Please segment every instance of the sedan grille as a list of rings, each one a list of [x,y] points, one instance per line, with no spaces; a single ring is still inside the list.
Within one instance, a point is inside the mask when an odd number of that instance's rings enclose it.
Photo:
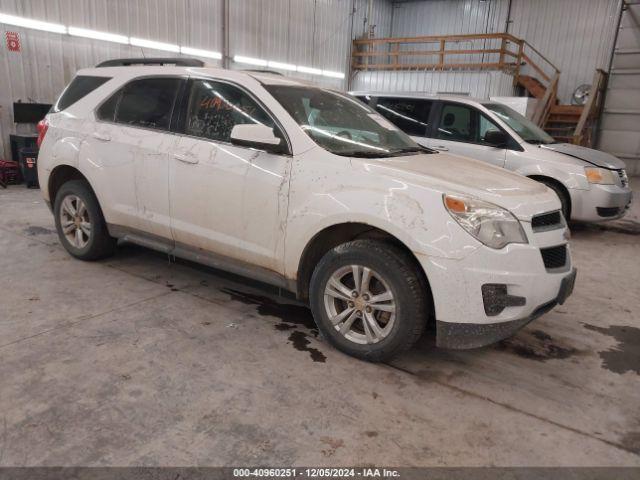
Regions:
[[[556,211],[533,216],[531,224],[534,232],[550,230],[560,228],[562,228],[564,225],[560,211]]]
[[[543,261],[546,269],[549,270],[561,268],[565,266],[567,262],[567,250],[566,245],[561,245],[555,247],[543,248],[540,250]]]
[[[622,187],[627,187],[629,183],[627,174],[625,170],[623,169],[617,171],[618,175],[619,175]]]

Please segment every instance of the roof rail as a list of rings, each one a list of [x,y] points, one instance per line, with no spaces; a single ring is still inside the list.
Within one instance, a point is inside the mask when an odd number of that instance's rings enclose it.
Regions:
[[[255,73],[271,74],[275,75],[284,76],[281,72],[265,69],[244,69],[240,71]]]
[[[202,67],[206,64],[202,61],[194,58],[184,58],[180,57],[174,58],[168,57],[166,58],[128,58],[108,60],[97,64],[95,68],[139,65],[169,65],[193,67]]]

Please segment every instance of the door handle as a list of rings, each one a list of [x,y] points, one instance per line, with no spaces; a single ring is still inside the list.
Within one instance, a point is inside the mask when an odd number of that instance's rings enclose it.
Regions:
[[[194,154],[190,153],[174,153],[173,156],[174,159],[183,163],[192,164],[196,164],[200,161],[199,160]]]
[[[107,142],[111,140],[111,136],[108,133],[94,132],[92,133],[92,137],[98,140],[102,141]]]
[[[447,147],[443,146],[434,146],[433,149],[440,151],[449,151],[449,149]]]

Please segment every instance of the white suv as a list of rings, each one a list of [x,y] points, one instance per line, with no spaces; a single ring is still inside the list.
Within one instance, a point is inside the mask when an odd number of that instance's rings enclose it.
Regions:
[[[502,339],[568,297],[575,278],[558,196],[541,184],[490,165],[424,149],[366,105],[345,94],[314,87],[272,74],[197,67],[183,59],[174,66],[112,66],[80,70],[40,128],[41,149],[38,165],[44,197],[52,207],[60,240],[72,256],[90,261],[113,253],[119,238],[289,289],[310,305],[320,331],[331,344],[352,355],[369,360],[384,360],[413,345],[429,321],[436,321],[438,345],[454,348],[478,347]]]
[[[499,166],[542,182],[555,191],[560,199],[565,217],[572,220],[595,222],[620,218],[625,214],[630,205],[632,195],[623,161],[607,153],[571,144],[557,142],[549,135],[526,118],[506,105],[497,102],[450,95],[396,94],[351,92],[368,104],[423,146],[466,156]]]

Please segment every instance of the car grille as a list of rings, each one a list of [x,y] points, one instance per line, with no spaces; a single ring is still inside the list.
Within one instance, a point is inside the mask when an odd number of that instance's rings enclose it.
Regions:
[[[622,187],[627,187],[629,182],[628,181],[628,177],[626,171],[623,169],[617,171],[618,175],[619,175]]]
[[[531,221],[533,232],[550,230],[564,227],[560,211],[555,211],[534,216]]]
[[[543,261],[546,269],[556,269],[561,268],[565,266],[567,262],[567,250],[566,245],[561,245],[555,247],[543,248],[540,250]]]

